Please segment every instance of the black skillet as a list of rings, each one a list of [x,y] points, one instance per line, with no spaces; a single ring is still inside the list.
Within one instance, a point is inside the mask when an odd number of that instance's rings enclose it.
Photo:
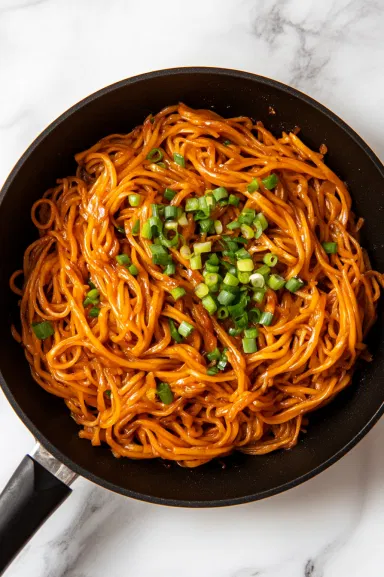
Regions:
[[[368,341],[375,360],[358,369],[352,385],[325,408],[312,415],[308,432],[294,449],[257,457],[235,454],[222,462],[216,461],[192,470],[173,465],[167,468],[161,460],[146,461],[116,460],[107,447],[93,448],[89,442],[78,438],[78,429],[62,401],[46,393],[33,381],[21,347],[12,338],[10,332],[11,319],[17,319],[16,300],[9,290],[8,280],[14,269],[21,266],[23,251],[36,235],[30,220],[30,207],[58,177],[75,173],[74,155],[110,133],[129,131],[151,113],[179,101],[198,108],[211,108],[225,116],[247,115],[261,121],[277,135],[300,125],[303,141],[316,150],[324,142],[328,147],[327,162],[349,186],[357,213],[365,219],[363,244],[369,249],[373,267],[384,272],[384,247],[383,242],[384,170],[380,162],[359,136],[328,110],[310,98],[289,87],[262,77],[238,71],[210,68],[184,68],[153,72],[122,81],[93,94],[66,112],[40,135],[18,162],[3,187],[0,208],[0,236],[1,258],[0,276],[1,328],[0,364],[2,388],[13,408],[41,445],[32,456],[26,456],[0,497],[0,573],[47,516],[70,494],[69,484],[77,474],[113,491],[138,499],[171,506],[208,507],[231,505],[257,500],[288,489],[319,473],[340,458],[362,438],[382,414],[384,407],[384,340],[382,311]],[[12,443],[12,431],[2,431],[9,436]]]

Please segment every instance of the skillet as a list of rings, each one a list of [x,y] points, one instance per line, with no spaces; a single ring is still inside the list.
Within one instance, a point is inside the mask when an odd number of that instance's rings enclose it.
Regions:
[[[308,432],[292,451],[281,451],[258,457],[235,454],[221,461],[214,461],[196,469],[181,468],[175,464],[167,467],[161,460],[139,461],[115,459],[107,447],[95,447],[78,437],[78,429],[62,400],[48,394],[33,381],[22,348],[11,337],[10,324],[18,318],[17,300],[9,289],[9,276],[21,265],[23,252],[36,235],[30,220],[30,206],[60,177],[75,173],[74,154],[87,148],[102,137],[115,132],[128,132],[149,114],[180,100],[195,108],[211,108],[224,116],[246,115],[261,121],[276,135],[300,125],[302,140],[316,150],[323,143],[328,146],[327,163],[349,187],[357,214],[365,219],[362,243],[368,250],[375,270],[384,270],[383,217],[384,170],[381,163],[360,137],[335,115],[314,100],[292,88],[266,78],[238,71],[213,68],[182,68],[158,71],[134,77],[102,89],[74,106],[55,121],[35,140],[18,162],[5,183],[0,196],[0,296],[2,307],[0,338],[0,385],[13,408],[38,441],[34,450],[24,458],[0,497],[0,574],[41,524],[71,492],[70,485],[78,474],[108,489],[130,497],[164,505],[191,507],[212,507],[238,504],[264,498],[291,488],[321,472],[350,450],[368,431],[384,411],[384,327],[382,311],[379,306],[379,319],[367,340],[374,360],[358,367],[352,385],[327,406],[311,415]]]

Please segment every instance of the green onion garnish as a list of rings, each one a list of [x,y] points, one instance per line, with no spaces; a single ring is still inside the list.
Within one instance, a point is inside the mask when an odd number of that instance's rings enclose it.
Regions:
[[[184,168],[185,168],[185,157],[178,153],[174,153],[173,156],[174,162],[180,166]]]
[[[194,329],[193,325],[183,320],[178,329],[179,334],[186,338],[190,336]]]
[[[269,190],[273,189],[278,183],[279,182],[278,178],[276,174],[272,173],[272,174],[262,180],[262,182],[265,188],[266,188]]]
[[[139,234],[140,230],[140,221],[138,220],[136,220],[133,226],[131,231],[133,236],[137,236]]]
[[[183,245],[180,249],[180,253],[183,258],[186,259],[190,259],[191,255],[191,252],[189,246],[185,245]]]
[[[259,184],[257,179],[255,177],[247,187],[248,192],[252,193],[258,190],[259,188]]]
[[[273,318],[273,314],[269,312],[265,311],[260,316],[259,324],[266,326],[270,326],[272,322]]]
[[[219,265],[220,263],[220,261],[216,253],[212,253],[208,259],[207,262],[213,265]]]
[[[256,239],[260,238],[263,232],[262,226],[259,220],[255,219],[253,222],[253,225],[255,229],[255,234],[254,232],[255,239]]]
[[[175,301],[184,296],[186,293],[185,289],[181,287],[177,287],[173,289],[170,292]]]
[[[130,259],[128,255],[123,253],[116,256],[116,261],[117,261],[119,265],[123,265],[126,266],[130,264],[131,263]]]
[[[164,192],[164,196],[166,200],[171,201],[172,201],[175,196],[176,196],[177,192],[170,188],[166,188]]]
[[[200,226],[200,232],[206,234],[208,234],[213,224],[213,220],[209,219],[203,219],[205,220],[200,220],[199,224]]]
[[[193,212],[199,210],[199,199],[197,198],[190,198],[186,200],[185,207],[185,211],[188,212]]]
[[[240,228],[241,226],[240,222],[239,222],[236,220],[227,224],[227,228],[230,230],[234,230]]]
[[[152,253],[152,260],[153,264],[165,266],[171,262],[172,262],[171,257],[168,252],[162,245],[153,244],[149,247]]]
[[[251,225],[256,216],[256,213],[254,209],[246,208],[244,208],[242,212],[240,214],[238,218],[238,221],[242,224],[244,224]]]
[[[169,386],[168,383],[162,382],[161,382],[157,384],[157,386],[156,391],[159,398],[160,398],[161,402],[168,405],[172,403],[174,398],[173,395],[172,391]]]
[[[165,220],[174,220],[178,215],[178,208],[175,206],[169,205],[165,207],[164,214]]]
[[[254,236],[254,232],[252,228],[248,225],[246,224],[242,224],[241,227],[241,232],[245,238],[246,239],[248,240],[253,238]]]
[[[237,336],[242,333],[242,328],[239,327],[239,328],[230,327],[228,331],[229,335],[232,336]]]
[[[96,287],[93,282],[92,282],[90,278],[89,278],[87,282],[88,286],[92,289],[95,290],[96,288]]]
[[[209,291],[209,287],[204,283],[201,283],[196,286],[195,291],[196,296],[201,299],[208,295]]]
[[[239,284],[239,281],[237,277],[229,272],[227,272],[224,278],[224,284],[235,287]]]
[[[221,221],[219,220],[215,220],[214,222],[214,226],[216,234],[222,234],[223,230],[223,225]]]
[[[138,268],[133,264],[128,267],[129,272],[134,276],[137,276],[139,272]]]
[[[125,231],[124,227],[118,226],[116,226],[117,231],[122,234],[126,233],[125,232]]]
[[[86,298],[83,303],[84,308],[85,307],[91,304],[97,304],[99,300],[99,293],[98,289],[93,289],[87,293]]]
[[[208,272],[219,272],[219,268],[221,268],[217,265],[214,265],[207,261],[205,265],[205,270]]]
[[[227,350],[228,349],[224,348],[221,357],[218,363],[217,362],[217,366],[220,371],[224,370],[227,364],[227,358],[226,354]]]
[[[215,313],[217,309],[217,306],[212,296],[211,295],[207,295],[202,299],[202,303],[204,307],[208,312],[211,315]]]
[[[218,202],[223,199],[228,197],[228,193],[227,189],[223,187],[219,187],[212,191],[214,197],[217,202]]]
[[[261,316],[261,310],[257,308],[253,308],[248,311],[248,313],[249,319],[251,323],[259,323]],[[254,336],[258,336],[258,331],[256,327],[257,334]]]
[[[216,348],[212,351],[207,353],[207,358],[210,362],[219,360],[221,356],[221,354],[218,348]]]
[[[278,256],[272,253],[268,253],[263,257],[263,261],[267,266],[272,267],[273,267],[277,264],[278,260]]]
[[[217,285],[219,281],[219,275],[216,273],[207,273],[209,274],[204,274],[205,282],[206,285],[211,289]]]
[[[266,265],[262,265],[262,266],[258,268],[255,272],[264,276],[265,277],[267,277],[269,275],[270,271],[270,267]]]
[[[252,297],[256,302],[260,304],[264,300],[265,292],[267,292],[263,289],[258,289],[253,292],[253,296]]]
[[[223,141],[223,143],[226,147],[227,146],[231,144],[233,143],[229,140],[227,139]]]
[[[39,340],[43,340],[54,334],[54,329],[52,325],[49,321],[43,321],[41,322],[33,322],[32,325],[32,329],[35,335]]]
[[[232,194],[230,194],[228,200],[228,204],[237,207],[239,204],[240,200],[236,195]]]
[[[250,277],[250,282],[254,288],[263,288],[265,284],[265,279],[263,275],[258,272],[254,272]]]
[[[165,269],[164,270],[164,274],[169,276],[173,274],[175,274],[176,270],[176,266],[174,262],[167,264]]]
[[[188,220],[186,215],[185,212],[182,212],[181,216],[178,219],[178,224],[181,226],[187,226],[188,224]]]
[[[236,257],[238,260],[245,259],[250,259],[250,254],[246,249],[242,247],[242,248],[236,251]]]
[[[288,280],[285,285],[285,288],[291,292],[294,293],[302,287],[305,283],[299,278],[295,277]]]
[[[178,331],[177,330],[174,322],[172,319],[168,319],[171,337],[174,340],[178,343],[182,342],[182,338]]]
[[[266,218],[262,212],[261,212],[256,215],[255,220],[259,221],[262,227],[262,229],[263,231],[267,229],[268,227],[268,222]]]
[[[142,233],[143,238],[148,239],[152,239],[152,229],[148,219],[143,225],[141,235]]]
[[[222,305],[226,306],[230,304],[236,297],[236,295],[231,292],[227,291],[224,289],[222,290],[221,290],[217,298],[218,302]]]
[[[190,268],[193,270],[198,270],[202,268],[202,262],[201,255],[199,254],[193,254],[190,259]]]
[[[158,148],[154,148],[150,150],[150,151],[147,155],[146,159],[154,163],[160,162],[163,158],[163,152]]]
[[[223,320],[227,318],[229,316],[229,312],[227,307],[225,306],[221,306],[220,308],[219,306],[217,313],[217,317],[219,320]]]
[[[212,248],[212,242],[208,241],[206,242],[195,243],[193,246],[195,256],[196,255],[198,255],[202,253],[207,253],[211,252]]]
[[[241,284],[248,284],[250,280],[250,272],[243,272],[239,271],[238,274],[238,278]]]
[[[88,315],[92,318],[97,318],[99,316],[100,310],[99,308],[95,307],[94,307],[90,309]]]
[[[255,327],[251,327],[253,328],[244,329],[244,336],[247,338],[256,338],[258,335],[258,329]]]
[[[257,348],[256,339],[254,338],[243,338],[242,340],[243,352],[247,354],[251,354],[257,352]]]
[[[137,194],[131,194],[128,196],[128,200],[131,207],[136,207],[140,206],[142,199],[141,195]]]
[[[269,277],[268,282],[268,286],[272,289],[276,291],[283,287],[285,284],[285,279],[277,274],[273,274]]]
[[[237,261],[237,267],[239,271],[244,272],[249,272],[253,271],[254,265],[252,259],[241,259]]]
[[[214,366],[209,368],[208,368],[206,372],[207,375],[212,376],[216,375],[219,371],[218,367]]]
[[[322,245],[324,249],[327,254],[336,254],[337,252],[337,243],[333,242],[323,242]]]

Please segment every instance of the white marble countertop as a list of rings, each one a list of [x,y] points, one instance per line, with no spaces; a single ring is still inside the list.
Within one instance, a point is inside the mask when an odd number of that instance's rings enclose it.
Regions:
[[[46,125],[75,102],[103,86],[138,73],[175,66],[198,65],[237,68],[265,75],[295,86],[326,105],[359,132],[378,155],[384,160],[383,61],[384,4],[382,0],[197,0],[190,3],[173,0],[154,1],[122,0],[0,0],[0,186],[24,149]],[[261,502],[225,509],[203,510],[172,509],[139,502],[118,496],[81,479],[75,482],[73,494],[34,537],[6,573],[11,577],[222,577],[374,577],[383,575],[384,473],[384,423],[383,419],[353,451],[324,473],[297,488]],[[21,458],[34,444],[31,436],[0,393],[0,488],[4,485]]]

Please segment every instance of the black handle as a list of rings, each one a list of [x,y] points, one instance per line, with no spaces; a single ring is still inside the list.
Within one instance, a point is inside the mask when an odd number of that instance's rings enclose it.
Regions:
[[[4,572],[7,566],[49,516],[67,497],[71,493],[71,489],[31,457],[25,456],[8,483],[0,496],[0,575]]]

